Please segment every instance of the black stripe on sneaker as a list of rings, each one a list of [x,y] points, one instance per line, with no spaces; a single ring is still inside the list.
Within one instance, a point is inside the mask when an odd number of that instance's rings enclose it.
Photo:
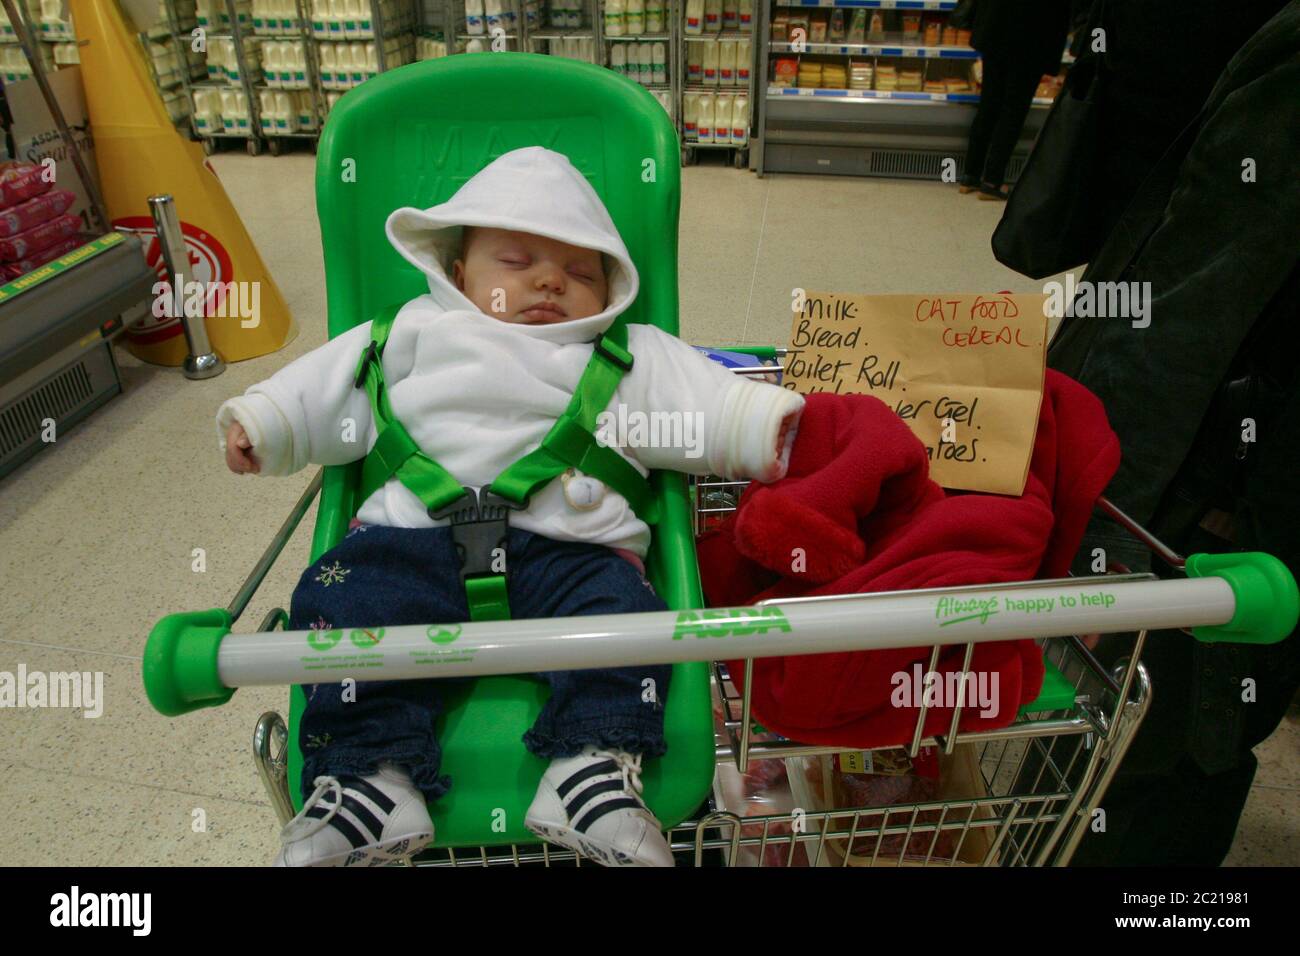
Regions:
[[[372,842],[345,818],[339,814],[335,815],[328,823],[343,835],[355,849]]]
[[[382,835],[384,825],[367,806],[350,793],[345,792],[343,806],[360,824],[370,831],[373,837],[369,842],[378,842]]]
[[[345,789],[352,790],[368,799],[377,806],[382,813],[387,814],[392,813],[396,805],[394,801],[378,788],[361,778],[352,778],[345,785]]]
[[[620,778],[590,785],[581,791],[564,805],[570,819],[576,817],[581,809],[593,799],[603,794],[613,792],[623,792],[624,784]]]
[[[584,781],[593,777],[608,773],[619,773],[618,764],[611,758],[589,766],[575,773],[556,788],[557,795],[562,800],[575,788]]]
[[[622,809],[634,809],[641,808],[641,804],[631,797],[610,800],[599,804],[590,810],[578,820],[574,821],[571,825],[574,830],[585,833],[592,824],[605,815],[611,812]]]

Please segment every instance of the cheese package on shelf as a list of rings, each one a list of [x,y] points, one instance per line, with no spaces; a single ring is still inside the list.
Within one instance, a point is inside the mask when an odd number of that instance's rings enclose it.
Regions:
[[[826,14],[822,13],[816,13],[809,16],[809,28],[808,41],[812,43],[826,43],[828,34],[828,19]]]
[[[862,44],[866,43],[867,11],[860,9],[852,10],[852,17],[847,30],[846,42],[853,44]]]
[[[845,10],[837,8],[831,11],[830,19],[827,31],[827,39],[831,42],[845,42],[847,35],[847,18]]]
[[[848,84],[848,89],[863,90],[872,90],[873,70],[871,61],[850,61]]]
[[[823,80],[823,67],[821,63],[810,62],[805,60],[799,63],[797,81],[797,85],[801,88],[821,88]]]
[[[918,92],[922,91],[923,85],[922,72],[918,70],[905,69],[898,72],[897,77],[897,89],[901,91]]]
[[[796,85],[798,70],[798,61],[793,58],[781,58],[776,60],[774,66],[773,85],[779,87],[792,87]]]
[[[823,65],[822,72],[822,87],[830,89],[844,89],[847,85],[847,71],[844,65],[839,63],[828,63]]]

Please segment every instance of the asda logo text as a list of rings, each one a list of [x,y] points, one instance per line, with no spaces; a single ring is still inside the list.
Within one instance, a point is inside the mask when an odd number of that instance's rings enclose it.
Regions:
[[[672,640],[679,640],[685,637],[710,638],[762,634],[772,630],[788,633],[793,629],[782,611],[776,607],[740,607],[678,612]]]

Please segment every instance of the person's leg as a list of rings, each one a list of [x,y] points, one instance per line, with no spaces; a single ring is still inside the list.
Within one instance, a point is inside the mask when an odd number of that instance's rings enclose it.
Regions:
[[[671,867],[674,861],[661,824],[641,797],[641,757],[664,754],[663,717],[672,667],[664,665],[539,673],[551,686],[551,695],[523,742],[532,753],[551,759],[525,817],[525,824],[533,833],[605,865]],[[608,548],[578,543],[566,543],[517,532],[512,536],[507,559],[514,573],[510,598],[517,616],[570,616],[664,610],[665,605],[636,568]]]
[[[981,183],[992,134],[998,119],[1006,83],[1006,64],[999,58],[986,58],[983,62],[983,75],[979,101],[974,119],[970,127],[963,175],[960,182],[964,185],[977,186]]]
[[[1004,184],[1006,168],[1019,138],[1041,76],[1038,70],[1020,63],[1014,63],[1004,67],[1006,72],[995,122],[992,129],[982,175],[982,186],[998,189]]]
[[[550,683],[551,695],[523,742],[533,754],[546,757],[573,756],[592,745],[652,756],[662,755],[666,748],[663,735],[663,716],[672,672],[669,665],[636,665],[618,668],[549,672],[537,675]],[[581,543],[553,541],[540,536],[514,531],[509,546],[511,612],[517,617],[561,617],[663,610],[667,607],[636,568],[608,548]]]
[[[467,620],[468,612],[457,575],[454,554],[447,529],[409,530],[372,525],[358,528],[304,572],[292,599],[289,629],[313,629],[318,635],[307,650],[327,662],[330,657],[356,652],[382,636],[382,627]],[[439,773],[442,752],[434,735],[434,721],[438,713],[438,681],[357,681],[353,684],[331,683],[306,686],[307,704],[300,722],[299,739],[303,754],[302,789],[305,797],[312,792],[317,776],[367,776],[376,772],[380,763],[394,763],[408,772],[415,786],[431,799],[445,794],[451,781]],[[352,676],[345,671],[331,670],[329,675],[341,679]]]

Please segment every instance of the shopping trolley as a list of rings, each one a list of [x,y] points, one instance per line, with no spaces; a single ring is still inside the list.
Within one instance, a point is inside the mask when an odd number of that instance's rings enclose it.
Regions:
[[[285,822],[301,804],[301,758],[295,732],[304,701],[300,685],[354,679],[476,678],[449,685],[438,735],[454,788],[430,807],[438,840],[421,862],[450,865],[576,861],[572,853],[536,845],[521,821],[545,766],[519,740],[542,704],[543,685],[515,674],[651,663],[675,666],[664,713],[668,754],[645,765],[643,798],[668,829],[672,845],[697,862],[722,856],[734,864],[739,849],[772,835],[772,822],[753,838],[729,811],[708,809],[720,753],[728,760],[800,755],[810,748],[752,737],[744,700],[726,721],[722,750],[715,741],[711,697],[728,676],[711,663],[719,653],[678,618],[707,618],[708,633],[729,635],[726,655],[746,658],[964,642],[934,628],[934,592],[849,596],[703,611],[694,547],[695,523],[711,519],[730,489],[667,472],[651,476],[662,513],[647,560],[648,577],[670,610],[656,613],[468,623],[452,628],[374,626],[334,632],[283,631],[288,615],[277,607],[249,635],[230,632],[317,495],[321,496],[311,554],[313,562],[341,540],[356,509],[360,463],[323,469],[300,498],[228,608],[170,615],[155,625],[144,654],[145,688],[155,708],[170,716],[225,703],[239,686],[292,684],[289,719],[264,714],[254,731],[255,758],[276,813]],[[442,202],[495,154],[538,143],[567,154],[602,196],[642,276],[641,291],[626,317],[677,332],[676,234],[680,183],[675,130],[659,105],[642,88],[595,66],[530,54],[501,53],[430,61],[390,71],[349,94],[330,115],[318,152],[317,197],[325,252],[330,333],[337,336],[388,304],[420,294],[421,277],[378,241],[387,213],[399,206]],[[1078,825],[1130,740],[1145,689],[1135,653],[1123,673],[1108,673],[1072,644],[1036,710],[1007,730],[911,741],[912,749],[933,743],[947,750],[975,742],[1005,748],[993,781],[1015,769],[1010,794],[973,797],[964,820],[957,805],[904,818],[891,810],[879,834],[963,831],[968,842],[989,837],[981,862],[1045,862],[1069,853]],[[980,640],[1186,626],[1214,639],[1278,640],[1295,626],[1296,584],[1281,563],[1263,554],[1189,557],[1186,580],[1106,579],[1114,606],[1009,628],[988,621]],[[876,824],[865,814],[828,812],[808,819],[821,830],[793,833],[789,846],[830,850]],[[956,590],[1005,597],[1044,586],[1042,582]],[[1079,742],[1074,755],[1058,751],[1060,740]],[[1049,584],[1062,589],[1091,586],[1067,580]]]
[[[966,750],[967,762],[945,761],[944,774],[955,772],[968,791],[958,798],[835,808],[826,794],[791,793],[792,802],[813,804],[775,813],[741,814],[721,795],[695,825],[694,848],[697,861],[705,850],[720,851],[727,865],[1066,865],[1089,826],[1105,826],[1098,807],[1148,708],[1153,688],[1140,656],[1150,629],[1173,627],[1196,639],[1246,639],[1247,635],[1185,626],[1187,622],[1130,624],[1129,644],[1109,667],[1103,665],[1081,635],[1099,633],[1114,624],[1098,621],[1071,634],[1043,638],[1045,674],[1041,692],[1003,729],[957,732],[965,704],[959,696],[946,735],[924,736],[928,706],[922,703],[910,738],[872,751],[904,750],[909,761],[930,745],[949,758]],[[806,745],[765,732],[752,717],[753,658],[743,660],[743,693],[737,693],[726,664],[714,661],[712,682],[720,707],[717,747],[719,774],[746,772],[755,762],[785,760],[787,778],[821,758],[823,777],[835,771],[824,759],[862,752],[844,747]],[[1096,507],[1183,579],[1230,568],[1241,555],[1181,557],[1103,496]],[[735,510],[747,482],[712,478],[695,482],[695,532],[701,535]],[[1009,589],[1017,591],[1158,581],[1156,574],[1137,574],[1109,560],[1105,576],[1034,581]],[[1280,641],[1294,626],[1294,606],[1285,569],[1267,560],[1282,598],[1269,622],[1265,604],[1257,608],[1258,620]],[[875,595],[881,598],[989,594],[989,587],[972,586]],[[739,374],[779,374],[785,349],[737,349],[763,357],[769,368],[738,369]],[[770,606],[833,602],[868,605],[857,594],[765,601]],[[936,673],[942,645],[931,646],[926,673]],[[958,685],[969,671],[974,645],[967,643]]]

